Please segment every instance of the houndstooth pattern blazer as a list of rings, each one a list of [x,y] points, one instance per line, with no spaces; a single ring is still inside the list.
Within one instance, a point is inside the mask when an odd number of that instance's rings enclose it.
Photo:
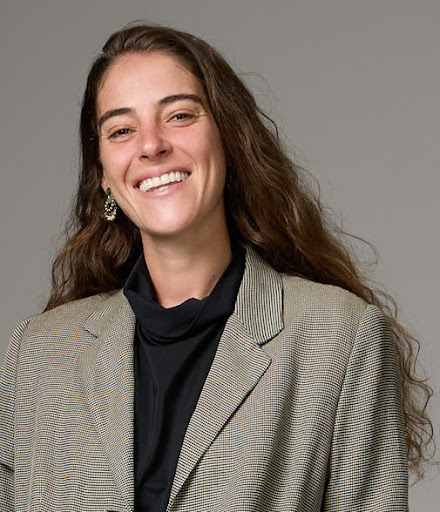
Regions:
[[[382,512],[407,510],[407,471],[401,389],[389,327],[380,310],[339,288],[279,274],[248,249],[245,271],[234,310],[225,327],[215,358],[185,435],[168,504],[167,512]],[[121,291],[109,296],[97,296],[70,303],[26,321],[13,334],[2,372],[0,384],[0,511],[5,512],[133,512],[134,494],[133,445],[133,341],[135,316]]]

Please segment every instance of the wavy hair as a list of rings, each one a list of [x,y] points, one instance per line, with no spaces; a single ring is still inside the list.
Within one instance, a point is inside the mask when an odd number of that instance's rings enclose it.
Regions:
[[[279,139],[276,126],[257,105],[254,96],[221,55],[206,42],[192,35],[173,29],[155,25],[133,24],[112,35],[91,67],[83,99],[80,122],[80,133],[82,162],[78,189],[72,215],[67,225],[65,242],[54,262],[52,274],[53,284],[46,310],[70,301],[101,293],[108,293],[121,288],[142,248],[139,230],[120,210],[115,222],[107,222],[104,217],[105,195],[101,187],[102,167],[100,161],[96,106],[97,95],[108,70],[119,56],[132,53],[162,52],[175,57],[197,78],[202,87],[210,109],[220,131],[228,163],[228,187],[224,190],[229,231],[239,245],[251,245],[260,256],[279,272],[302,276],[313,281],[339,286],[380,307],[388,317],[393,332],[402,384],[409,468],[419,477],[423,474],[423,462],[429,460],[429,447],[433,439],[433,428],[425,408],[433,393],[425,380],[416,376],[416,363],[419,343],[397,320],[395,302],[387,295],[370,287],[340,230],[334,227],[325,214],[318,195],[305,178],[305,171],[290,158]]]

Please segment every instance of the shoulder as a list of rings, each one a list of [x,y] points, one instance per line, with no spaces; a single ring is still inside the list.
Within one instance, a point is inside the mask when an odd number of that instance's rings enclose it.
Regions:
[[[303,278],[281,275],[283,283],[283,312],[284,328],[267,348],[276,360],[286,359],[308,378],[311,374],[317,375],[331,387],[339,388],[349,368],[353,366],[355,373],[367,363],[375,368],[384,364],[394,364],[394,343],[388,319],[380,308],[365,301],[354,294],[339,287],[312,282]]]
[[[33,327],[63,323],[74,323],[83,324],[91,314],[98,310],[106,310],[113,307],[119,300],[121,294],[121,290],[110,294],[100,294],[88,297],[67,303],[30,318],[28,326]]]
[[[284,274],[277,271],[254,251],[247,250],[247,270],[243,278],[242,288],[245,292],[242,299],[239,294],[242,316],[250,331],[265,332],[264,325],[282,326],[281,337],[290,341],[315,340],[343,347],[349,350],[365,315],[372,311],[373,315],[384,316],[381,310],[352,293],[338,286],[318,283],[303,277]],[[259,329],[253,329],[252,325],[258,322]]]
[[[277,271],[251,248],[247,248],[246,259],[247,268],[243,277],[242,286],[246,292],[247,304],[252,298],[251,305],[257,305],[261,302],[266,304],[266,313],[268,308],[272,310],[282,305],[283,315],[286,321],[293,321],[304,315],[312,315],[332,316],[336,318],[347,316],[359,319],[369,304],[349,291],[337,286],[318,283],[303,277],[284,274]]]
[[[47,344],[51,341],[67,340],[71,340],[79,338],[90,318],[106,317],[110,313],[120,307],[124,302],[124,297],[122,291],[120,290],[110,294],[101,294],[88,297],[67,303],[42,313],[29,318],[24,321],[16,328],[11,337],[10,347],[15,346],[17,351],[22,349],[26,346],[32,346],[41,343]]]
[[[297,314],[314,311],[318,311],[322,314],[347,314],[355,317],[360,318],[369,304],[365,301],[351,292],[337,286],[319,283],[301,277],[282,274],[284,303],[285,307],[288,312],[295,310]]]
[[[323,343],[333,347],[338,346],[350,352],[360,334],[369,333],[373,334],[378,330],[387,330],[387,320],[381,309],[368,303],[351,292],[336,286],[318,283],[299,277],[282,275],[283,285],[283,308],[286,333],[293,333],[300,338],[319,340]]]
[[[119,318],[119,314],[124,308],[128,309],[128,304],[122,290],[109,294],[92,296],[65,304],[30,318],[21,323],[12,334],[2,369],[3,377],[12,382],[16,379],[42,378],[46,375],[59,375],[60,364],[66,369],[77,364],[82,353],[93,344],[103,328],[114,318]]]

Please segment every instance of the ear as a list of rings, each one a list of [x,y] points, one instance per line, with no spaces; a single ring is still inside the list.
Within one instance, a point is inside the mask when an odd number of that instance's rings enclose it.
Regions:
[[[103,172],[101,179],[101,186],[104,192],[106,193],[106,192],[109,187],[107,180]]]

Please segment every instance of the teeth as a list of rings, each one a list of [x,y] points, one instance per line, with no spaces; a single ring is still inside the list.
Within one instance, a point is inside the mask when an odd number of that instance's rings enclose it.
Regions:
[[[172,171],[169,173],[164,174],[159,177],[149,178],[140,182],[139,187],[141,191],[145,192],[153,188],[156,188],[174,182],[178,182],[186,180],[190,174],[187,172],[182,172],[178,171],[174,172]]]

